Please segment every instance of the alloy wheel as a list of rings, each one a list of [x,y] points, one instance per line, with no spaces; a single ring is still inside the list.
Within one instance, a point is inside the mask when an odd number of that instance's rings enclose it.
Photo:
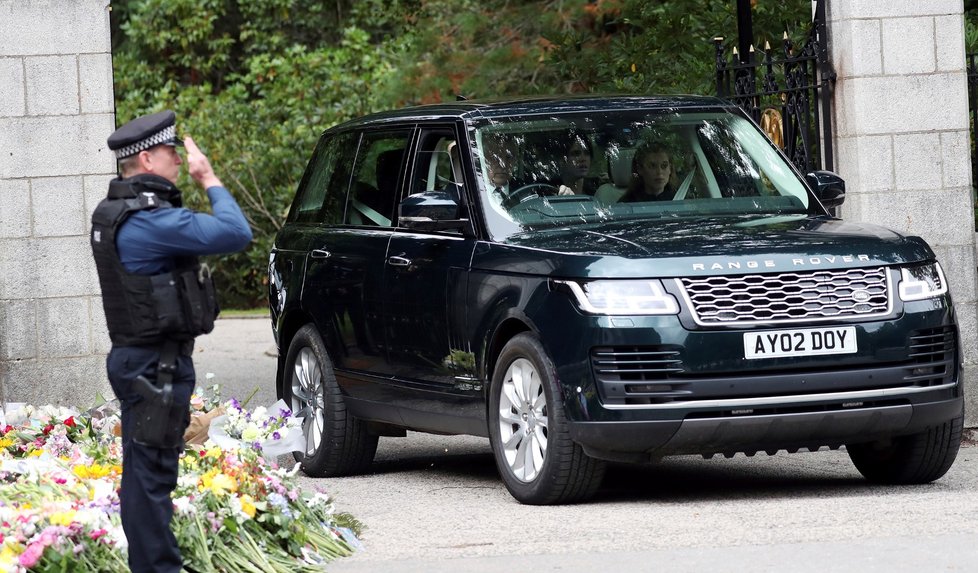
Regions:
[[[291,407],[296,416],[303,416],[303,430],[306,440],[306,456],[313,456],[319,448],[322,440],[325,422],[324,409],[324,393],[322,369],[311,347],[303,347],[296,357],[294,364],[291,383],[292,399]]]
[[[517,479],[523,482],[531,482],[538,476],[546,460],[548,441],[548,405],[543,383],[533,363],[525,358],[518,358],[511,363],[506,371],[500,391],[499,410],[499,426],[502,449],[510,470]]]

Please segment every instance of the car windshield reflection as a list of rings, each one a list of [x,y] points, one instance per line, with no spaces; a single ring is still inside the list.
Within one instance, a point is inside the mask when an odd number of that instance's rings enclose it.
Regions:
[[[785,160],[749,120],[727,111],[692,112],[576,114],[563,114],[545,118],[496,118],[473,127],[474,156],[481,189],[479,195],[491,235],[497,238],[555,226],[589,225],[604,222],[670,217],[759,216],[806,214],[809,210],[809,193]]]

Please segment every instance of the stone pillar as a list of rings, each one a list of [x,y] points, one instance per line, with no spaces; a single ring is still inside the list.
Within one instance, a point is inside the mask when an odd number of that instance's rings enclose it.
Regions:
[[[105,141],[115,126],[108,0],[0,0],[0,392],[4,401],[67,405],[82,408],[92,405],[97,392],[111,399],[103,362],[109,346],[100,299],[100,292],[88,239],[89,215],[115,173],[115,163]]]
[[[965,373],[968,427],[978,426],[978,356],[975,242],[972,195],[967,84],[962,0],[835,0],[828,2],[828,22],[832,61],[839,78],[835,87],[836,169],[847,182],[847,198],[840,215],[845,219],[880,224],[900,232],[923,237],[932,246],[947,275],[958,316]]]

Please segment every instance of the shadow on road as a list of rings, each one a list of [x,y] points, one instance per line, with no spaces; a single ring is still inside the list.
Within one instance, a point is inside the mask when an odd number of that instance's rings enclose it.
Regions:
[[[594,499],[594,503],[648,500],[663,502],[678,502],[759,498],[769,499],[847,495],[864,495],[869,489],[887,491],[870,484],[853,471],[826,472],[822,467],[818,472],[806,467],[785,468],[783,457],[778,463],[771,459],[724,459],[708,460],[676,457],[648,465],[610,465],[601,489]]]
[[[773,456],[760,455],[749,458],[741,454],[729,460],[718,456],[708,460],[698,456],[669,457],[653,464],[643,465],[609,464],[602,486],[590,503],[609,504],[628,502],[654,501],[659,503],[759,499],[771,500],[801,498],[898,495],[916,491],[954,491],[959,485],[951,476],[923,486],[890,487],[873,485],[865,481],[853,467],[844,451],[821,451],[813,453],[781,454]],[[471,438],[461,442],[450,442],[459,438],[429,437],[420,445],[409,437],[383,444],[369,474],[356,478],[381,481],[422,479],[430,485],[444,484],[446,488],[491,488],[504,490],[487,443]]]

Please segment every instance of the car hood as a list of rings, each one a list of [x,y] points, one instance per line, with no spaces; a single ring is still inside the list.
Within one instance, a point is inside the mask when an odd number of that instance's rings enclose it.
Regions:
[[[875,266],[922,261],[934,258],[933,252],[921,238],[902,235],[875,225],[848,222],[821,217],[782,216],[778,217],[740,217],[635,220],[548,230],[539,230],[511,236],[478,250],[472,265],[477,268],[570,277],[660,277],[779,272]]]

